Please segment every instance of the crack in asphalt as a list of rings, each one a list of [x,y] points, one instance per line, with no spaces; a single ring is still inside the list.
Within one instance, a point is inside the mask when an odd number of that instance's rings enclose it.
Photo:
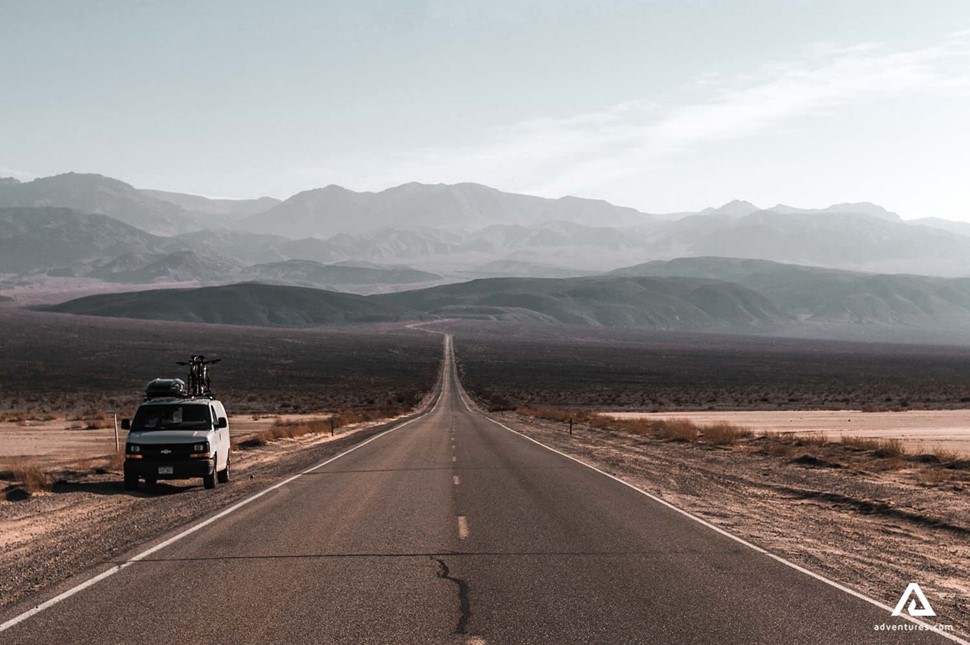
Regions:
[[[467,634],[467,624],[470,618],[471,613],[469,595],[469,588],[467,582],[460,578],[451,576],[449,568],[442,558],[431,557],[431,559],[439,565],[438,578],[450,581],[458,586],[460,609],[460,617],[454,631],[455,634],[463,635]]]

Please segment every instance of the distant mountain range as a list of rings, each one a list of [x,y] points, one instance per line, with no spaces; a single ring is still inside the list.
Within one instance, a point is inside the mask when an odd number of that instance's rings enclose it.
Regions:
[[[199,284],[225,284],[248,280],[307,286],[323,286],[364,293],[397,290],[403,285],[429,285],[492,277],[567,278],[599,274],[646,262],[695,257],[730,257],[862,272],[970,277],[970,224],[930,218],[910,221],[870,203],[840,204],[815,210],[779,204],[765,210],[742,200],[692,213],[650,214],[596,200],[567,197],[552,199],[506,193],[479,184],[431,185],[412,183],[378,192],[355,192],[336,186],[304,191],[283,201],[268,197],[249,200],[230,200],[139,188],[101,175],[70,173],[24,183],[8,177],[0,182],[0,274],[13,274],[18,284],[51,275],[93,278],[115,283],[185,282]],[[334,270],[333,265],[360,267],[364,264],[377,272]],[[358,290],[347,277],[362,281]]]
[[[153,234],[168,235],[207,228],[230,222],[235,218],[248,216],[268,210],[280,202],[266,197],[255,200],[213,200],[203,197],[150,190],[140,190],[120,180],[93,174],[66,173],[22,183],[12,178],[7,178],[0,182],[0,207],[62,207],[88,213],[106,215]]]
[[[334,292],[285,286],[240,284],[203,289],[150,291],[92,296],[57,305],[51,310],[76,314],[275,326],[306,326],[376,320],[403,320],[464,318],[586,326],[767,335],[966,342],[970,337],[970,278],[936,278],[902,275],[877,275],[731,258],[689,258],[666,262],[656,262],[625,268],[604,276],[550,279],[524,278],[493,278],[407,291],[341,299]]]
[[[489,187],[471,183],[451,185],[430,185],[411,183],[378,192],[355,192],[335,185],[298,193],[263,214],[255,214],[239,224],[240,230],[258,233],[284,234],[292,238],[311,237],[327,238],[339,234],[358,234],[381,229],[439,228],[465,230],[479,229],[494,224],[534,225],[549,221],[594,222],[601,225],[620,226],[638,225],[653,218],[630,208],[618,207],[603,201],[566,197],[554,200],[525,195],[505,193]]]
[[[155,236],[110,217],[62,208],[0,208],[0,273],[49,275],[61,277],[90,277],[113,283],[146,284],[157,282],[225,283],[252,280],[287,284],[338,287],[367,286],[370,292],[375,285],[395,288],[399,285],[441,282],[441,276],[403,266],[384,267],[365,263],[324,264],[310,260],[290,259],[298,243],[281,237],[217,230],[206,230],[169,237]]]
[[[107,216],[60,208],[0,208],[0,273],[17,273],[75,266],[88,262],[130,254],[164,254],[178,249],[180,245],[170,238],[156,236]]]

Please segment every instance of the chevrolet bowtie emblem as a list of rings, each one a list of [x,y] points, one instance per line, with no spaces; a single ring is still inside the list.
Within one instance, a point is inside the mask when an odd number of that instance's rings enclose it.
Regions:
[[[168,449],[163,449],[159,452],[162,454],[166,454],[165,455],[171,454],[172,450]]]

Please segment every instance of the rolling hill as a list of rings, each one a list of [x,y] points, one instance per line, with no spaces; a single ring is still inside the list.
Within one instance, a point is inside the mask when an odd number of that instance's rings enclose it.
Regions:
[[[432,317],[456,317],[534,321],[560,324],[659,329],[682,329],[720,331],[773,328],[787,321],[786,317],[761,296],[737,285],[702,279],[678,278],[612,278],[560,279],[488,279],[405,292],[364,297],[305,288],[247,283],[218,287],[178,290],[159,290],[92,296],[50,307],[52,311],[75,314],[252,325],[293,326]]]
[[[275,327],[303,327],[397,320],[406,314],[389,304],[377,302],[362,296],[302,287],[242,283],[233,285],[187,289],[167,289],[89,296],[46,308],[51,311],[98,316]]]
[[[762,295],[782,311],[799,320],[818,323],[867,324],[886,326],[902,325],[917,328],[957,328],[970,324],[970,278],[945,278],[900,274],[874,274],[732,258],[704,257],[679,259],[666,262],[652,262],[614,271],[612,275],[633,276],[676,276],[725,280],[745,287]]]
[[[528,320],[576,325],[662,329],[711,329],[777,325],[787,318],[761,296],[737,285],[710,280],[685,278],[636,278],[590,277],[586,278],[549,279],[496,278],[374,296],[374,300],[425,315]]]

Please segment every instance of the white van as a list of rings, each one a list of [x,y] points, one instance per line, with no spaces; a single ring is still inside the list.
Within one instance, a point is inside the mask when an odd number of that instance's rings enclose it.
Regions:
[[[180,394],[186,390],[181,379],[156,379],[149,384],[144,402],[140,404],[132,420],[122,419],[122,428],[129,430],[126,446],[124,468],[124,489],[137,490],[141,478],[150,486],[161,479],[181,479],[201,477],[205,488],[214,488],[217,482],[229,482],[231,469],[230,437],[227,413],[222,403],[209,395],[193,396]]]

